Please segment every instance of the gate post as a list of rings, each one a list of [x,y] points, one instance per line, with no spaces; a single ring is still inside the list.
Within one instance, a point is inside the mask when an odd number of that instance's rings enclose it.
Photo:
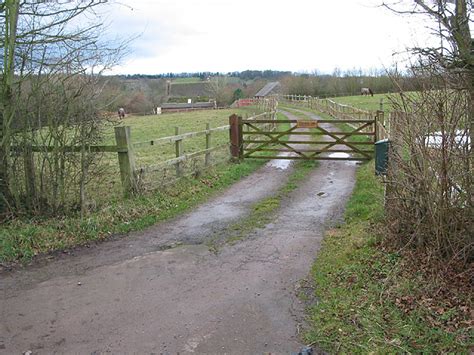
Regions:
[[[229,132],[230,136],[230,146],[231,158],[239,160],[243,157],[243,142],[242,121],[242,117],[241,117],[234,114],[229,117],[229,122],[230,128]]]
[[[384,126],[384,111],[378,110],[376,111],[375,122],[375,137],[376,141],[380,140],[381,139],[380,135],[380,131],[379,126],[380,125]],[[385,136],[384,138],[386,138]]]

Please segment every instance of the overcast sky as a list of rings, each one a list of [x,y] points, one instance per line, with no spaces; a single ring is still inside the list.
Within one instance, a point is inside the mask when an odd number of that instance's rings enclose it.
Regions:
[[[335,67],[346,70],[390,67],[402,58],[393,57],[393,53],[404,51],[407,47],[427,43],[428,32],[422,19],[402,17],[374,5],[382,1],[371,0],[198,0],[119,0],[108,15],[109,32],[125,37],[138,36],[130,45],[130,55],[112,73],[119,74],[212,71],[226,72],[250,69],[262,70],[266,69],[310,72],[316,71],[330,73]]]

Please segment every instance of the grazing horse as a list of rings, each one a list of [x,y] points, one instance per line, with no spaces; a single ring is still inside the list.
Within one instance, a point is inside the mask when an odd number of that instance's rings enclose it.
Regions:
[[[118,117],[121,119],[125,117],[125,112],[124,107],[123,109],[122,107],[118,109]]]
[[[370,94],[372,97],[373,95],[373,91],[369,88],[361,88],[361,95],[366,96],[368,96]]]

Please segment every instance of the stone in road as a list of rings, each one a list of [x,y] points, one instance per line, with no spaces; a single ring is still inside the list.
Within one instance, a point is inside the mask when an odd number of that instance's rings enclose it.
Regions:
[[[321,163],[298,188],[282,201],[282,206],[272,223],[251,233],[246,239],[233,245],[226,245],[215,255],[203,243],[207,235],[240,218],[244,218],[253,199],[260,199],[273,193],[286,181],[289,171],[266,166],[199,208],[173,220],[153,227],[148,230],[98,245],[90,249],[23,270],[0,273],[0,289],[2,293],[0,335],[0,353],[17,353],[31,351],[35,354],[66,353],[217,353],[253,354],[264,353],[289,353],[302,347],[297,331],[302,311],[294,290],[299,281],[307,276],[325,229],[340,218],[346,201],[353,187],[355,166],[351,163],[326,161]],[[185,244],[168,249],[162,246],[180,240]],[[226,206],[240,206],[232,216]]]

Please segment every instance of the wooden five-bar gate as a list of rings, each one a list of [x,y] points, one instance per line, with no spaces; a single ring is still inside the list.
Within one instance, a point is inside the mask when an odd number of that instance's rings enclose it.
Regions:
[[[244,119],[233,114],[229,119],[230,126],[231,153],[233,158],[242,159],[274,159],[329,160],[354,160],[358,161],[369,160],[373,157],[374,145],[377,135],[376,119],[342,120],[280,120]],[[344,124],[345,129],[335,128],[339,124]],[[286,129],[280,126],[286,125]]]

